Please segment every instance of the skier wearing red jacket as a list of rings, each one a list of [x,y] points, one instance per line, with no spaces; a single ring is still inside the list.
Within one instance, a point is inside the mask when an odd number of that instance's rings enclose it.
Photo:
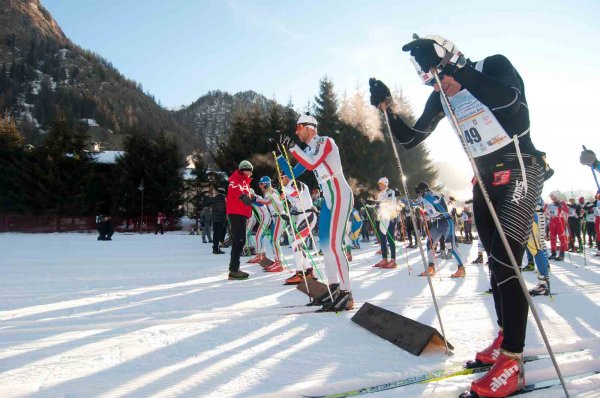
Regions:
[[[568,208],[565,202],[559,200],[555,192],[551,192],[550,197],[553,203],[549,203],[544,206],[544,211],[549,219],[549,229],[551,249],[551,253],[550,260],[554,259],[555,260],[560,261],[564,260],[564,253],[567,249],[567,240],[565,232],[566,224],[565,222],[568,215]],[[557,248],[556,241],[557,236],[560,243],[560,251],[557,257],[556,250]]]
[[[231,229],[232,245],[229,268],[229,279],[247,279],[249,274],[239,270],[240,266],[240,256],[245,243],[246,223],[252,212],[251,207],[252,200],[250,188],[251,177],[253,170],[252,164],[248,160],[243,160],[229,178],[229,183],[226,201],[226,210],[227,216]]]

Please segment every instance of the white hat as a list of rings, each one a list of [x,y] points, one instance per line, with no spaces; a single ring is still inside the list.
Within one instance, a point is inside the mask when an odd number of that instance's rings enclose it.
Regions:
[[[318,125],[318,123],[316,119],[307,112],[306,114],[302,114],[299,118],[296,124],[303,124],[314,127],[315,129]]]
[[[383,184],[387,186],[389,185],[389,181],[387,177],[382,177],[378,180],[378,184]]]

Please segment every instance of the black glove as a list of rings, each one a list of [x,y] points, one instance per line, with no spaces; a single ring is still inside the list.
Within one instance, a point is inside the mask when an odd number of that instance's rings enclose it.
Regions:
[[[370,78],[369,81],[370,97],[370,101],[371,105],[377,107],[389,97],[391,97],[391,93],[388,87],[381,81],[374,78]]]
[[[441,66],[442,58],[438,54],[435,47],[436,45],[441,48],[436,42],[430,39],[418,39],[402,47],[403,51],[410,51],[410,55],[414,57],[416,61],[424,72],[429,72],[432,67],[437,67]]]
[[[249,206],[250,205],[252,204],[252,199],[246,194],[241,194],[239,198],[244,204]]]
[[[277,151],[279,149],[278,147],[278,143],[276,139],[272,138],[268,138],[268,142],[270,147],[271,147],[273,151]]]
[[[287,215],[283,214],[282,215],[281,213],[280,218],[283,220],[287,223],[289,223],[289,217]]]
[[[586,150],[588,149],[581,151],[580,158],[580,162],[581,164],[594,167],[597,163],[598,161],[595,154],[592,150]]]
[[[283,147],[289,149],[293,148],[296,145],[292,138],[282,134],[279,137],[279,144]]]
[[[410,51],[410,55],[414,57],[416,61],[424,72],[430,72],[432,67],[436,67],[439,71],[452,76],[456,71],[458,69],[462,68],[466,63],[465,59],[460,53],[454,54],[450,53],[447,49],[443,47],[435,41],[430,39],[416,39],[402,47],[403,51]],[[458,57],[453,57],[453,55],[461,55]],[[455,61],[450,61],[452,59]]]

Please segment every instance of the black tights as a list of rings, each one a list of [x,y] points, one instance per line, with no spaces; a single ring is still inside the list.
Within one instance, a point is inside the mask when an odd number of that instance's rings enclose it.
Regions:
[[[516,275],[479,186],[475,185],[473,190],[474,212],[477,229],[482,243],[489,256],[491,275],[490,279],[498,323],[504,330],[504,337],[502,348],[508,351],[519,353],[523,351],[527,323],[528,305]],[[519,266],[522,259],[526,243],[531,230],[535,205],[542,192],[544,170],[540,163],[531,164],[531,155],[523,154],[526,161],[527,189],[525,193],[520,167],[510,167],[511,175],[508,184],[492,187],[493,172],[502,170],[480,170],[482,179],[502,226],[512,252]],[[514,166],[516,158],[514,154],[506,154],[501,160]]]

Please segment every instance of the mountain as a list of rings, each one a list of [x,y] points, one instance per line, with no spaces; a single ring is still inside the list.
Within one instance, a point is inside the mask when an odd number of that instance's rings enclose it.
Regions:
[[[190,130],[198,137],[204,138],[208,151],[214,151],[218,143],[227,139],[229,130],[235,114],[246,113],[254,108],[258,107],[262,113],[267,113],[271,107],[281,105],[253,91],[240,92],[233,95],[218,90],[212,91],[201,97],[190,105],[173,113],[179,122]]]
[[[205,148],[204,139],[178,122],[174,114],[157,104],[153,97],[143,92],[141,85],[125,77],[108,61],[88,50],[83,49],[70,41],[50,14],[41,4],[39,0],[0,0],[0,111],[13,114],[28,142],[35,145],[44,135],[49,124],[59,115],[80,122],[87,131],[91,142],[102,142],[105,149],[121,149],[123,137],[136,130],[153,138],[164,132],[177,140],[184,154],[198,148]]]

